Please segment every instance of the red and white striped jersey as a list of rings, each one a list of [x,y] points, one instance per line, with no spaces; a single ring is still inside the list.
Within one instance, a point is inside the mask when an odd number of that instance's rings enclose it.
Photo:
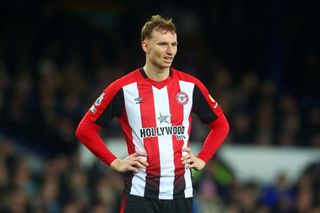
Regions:
[[[133,71],[109,85],[95,102],[83,118],[99,127],[103,126],[114,117],[118,117],[120,123],[124,134],[129,154],[139,151],[143,151],[147,153],[146,161],[150,164],[147,168],[139,170],[137,173],[127,172],[125,176],[125,192],[133,195],[161,199],[188,198],[193,196],[193,190],[190,169],[186,169],[182,163],[181,158],[184,154],[182,148],[188,146],[191,129],[192,118],[191,113],[195,112],[204,123],[211,124],[220,117],[225,118],[220,108],[213,98],[209,95],[208,91],[200,81],[192,76],[177,70],[171,68],[170,75],[166,80],[159,82],[154,81],[148,78],[142,68]],[[109,152],[99,154],[93,148],[89,149],[109,165],[116,157]],[[222,141],[208,154],[205,150],[197,156],[207,162],[211,157]],[[85,140],[85,137],[79,139]]]

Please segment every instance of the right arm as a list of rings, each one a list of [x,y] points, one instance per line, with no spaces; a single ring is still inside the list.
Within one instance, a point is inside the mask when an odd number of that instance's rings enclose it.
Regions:
[[[129,171],[138,172],[138,169],[141,168],[145,169],[148,163],[139,157],[146,157],[146,153],[142,152],[137,152],[130,155],[123,160],[116,158],[114,154],[106,147],[102,139],[97,132],[101,129],[101,127],[93,123],[85,116],[81,121],[76,131],[76,137],[94,154],[101,160],[118,172],[124,172]]]
[[[146,161],[143,160],[139,157],[146,156],[146,153],[141,152],[137,152],[130,155],[122,160],[118,159],[106,146],[104,142],[98,133],[102,126],[104,125],[114,117],[116,116],[119,117],[122,113],[124,107],[123,100],[123,95],[122,90],[117,89],[119,82],[115,82],[110,85],[96,101],[81,120],[76,131],[76,136],[81,142],[84,145],[96,156],[105,163],[110,166],[117,171],[121,172],[132,171],[137,172],[139,168],[144,168],[148,165]]]
[[[116,158],[109,150],[105,145],[102,139],[99,135],[98,132],[101,128],[101,127],[94,123],[90,121],[88,117],[86,116],[85,115],[79,124],[78,127],[76,131],[76,136],[82,143],[84,145],[94,154],[101,160],[107,164],[108,165],[110,165]]]

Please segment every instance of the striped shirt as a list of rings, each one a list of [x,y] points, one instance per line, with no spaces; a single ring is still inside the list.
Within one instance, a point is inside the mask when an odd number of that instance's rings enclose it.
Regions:
[[[202,83],[194,77],[178,70],[171,68],[169,77],[165,80],[159,82],[149,79],[142,68],[133,71],[109,85],[95,102],[85,115],[84,119],[88,122],[94,123],[97,127],[101,127],[115,117],[117,117],[121,125],[125,138],[128,149],[128,154],[140,151],[146,152],[148,156],[144,159],[150,164],[146,169],[140,169],[138,173],[128,172],[125,175],[125,192],[137,196],[170,200],[177,198],[188,198],[193,196],[193,190],[191,176],[191,170],[185,168],[180,158],[187,153],[182,151],[182,147],[188,147],[192,121],[192,112],[196,113],[202,122],[208,124],[214,123],[218,118],[225,119],[220,107],[210,95],[208,91]],[[202,159],[206,162],[210,159],[224,138],[215,146],[211,146],[207,145],[208,148],[202,149],[198,157]],[[100,153],[95,153],[92,147],[87,147],[92,151],[109,165],[116,157],[110,152]],[[85,140],[85,137],[79,137],[80,140]]]

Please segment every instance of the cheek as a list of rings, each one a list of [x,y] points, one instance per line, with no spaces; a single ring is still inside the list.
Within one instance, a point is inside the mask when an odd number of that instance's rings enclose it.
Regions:
[[[161,57],[162,53],[161,50],[153,49],[153,51],[151,51],[153,57],[157,57],[157,58]]]
[[[173,50],[173,54],[176,55],[177,51],[177,47]]]

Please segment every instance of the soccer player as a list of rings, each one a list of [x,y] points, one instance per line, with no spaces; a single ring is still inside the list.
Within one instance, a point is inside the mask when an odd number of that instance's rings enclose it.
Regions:
[[[146,56],[146,61],[144,66],[133,71],[110,84],[98,98],[85,115],[77,128],[76,135],[83,144],[100,159],[116,171],[125,173],[125,181],[124,194],[121,207],[121,212],[145,212],[149,213],[156,212],[177,213],[191,212],[193,192],[191,173],[191,169],[201,170],[214,154],[229,132],[229,125],[218,103],[212,98],[204,85],[197,78],[170,67],[177,52],[177,37],[175,25],[171,19],[167,19],[155,14],[144,25],[141,32],[141,44]],[[128,157],[120,160],[108,150],[98,133],[101,128],[114,117],[118,118],[122,128],[128,149]],[[194,156],[189,147],[189,139],[192,123],[191,112],[196,113],[202,122],[209,125],[210,131],[198,155]]]

